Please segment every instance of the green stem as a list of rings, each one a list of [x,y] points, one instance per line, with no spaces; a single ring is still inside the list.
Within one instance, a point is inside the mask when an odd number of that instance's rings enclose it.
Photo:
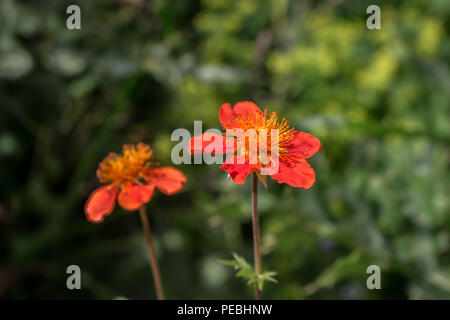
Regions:
[[[146,237],[148,252],[150,260],[150,264],[154,281],[154,284],[158,300],[165,300],[159,269],[153,245],[152,237],[150,227],[147,216],[145,206],[142,206],[139,210],[141,220],[143,229]]]
[[[254,256],[255,273],[259,276],[261,272],[261,264],[260,241],[260,234],[259,219],[257,207],[258,183],[258,178],[256,174],[257,173],[253,173],[253,177],[252,200],[252,212],[253,234]],[[260,300],[262,297],[262,293],[259,288],[257,283],[255,283],[255,300]]]

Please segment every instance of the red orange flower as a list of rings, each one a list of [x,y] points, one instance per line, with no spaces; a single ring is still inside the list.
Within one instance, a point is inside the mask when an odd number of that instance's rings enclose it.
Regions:
[[[230,129],[246,131],[253,128],[255,135],[249,137],[258,145],[256,154],[249,148],[252,142],[240,141],[239,135],[221,135],[208,133],[192,138],[188,146],[190,153],[217,153],[224,154],[231,151],[232,155],[219,167],[228,173],[235,183],[240,184],[244,183],[247,176],[255,171],[261,178],[261,170],[268,167],[271,162],[278,161],[278,170],[269,175],[279,183],[285,183],[295,187],[309,188],[315,183],[315,173],[306,160],[322,149],[320,141],[310,134],[294,130],[284,118],[281,121],[275,112],[268,114],[266,109],[263,113],[258,106],[252,102],[239,102],[232,108],[229,103],[223,104],[219,111],[219,119],[224,129]],[[264,162],[263,160],[260,145],[263,133],[265,136]],[[272,129],[277,129],[278,135],[276,140],[271,136]],[[221,148],[211,148],[217,141],[221,144]],[[272,144],[271,140],[277,141]]]
[[[124,145],[122,154],[111,153],[101,162],[97,171],[97,175],[100,181],[103,185],[92,192],[85,206],[85,213],[88,220],[92,222],[102,222],[105,216],[109,215],[113,211],[116,200],[123,209],[130,211],[136,210],[146,203],[150,201],[155,187],[165,194],[170,195],[179,192],[186,181],[186,178],[182,172],[172,167],[159,167],[152,165],[151,159],[153,151],[147,144],[140,143],[136,145]]]

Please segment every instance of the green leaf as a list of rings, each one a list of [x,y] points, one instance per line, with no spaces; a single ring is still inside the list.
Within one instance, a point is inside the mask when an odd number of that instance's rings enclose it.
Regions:
[[[323,271],[318,277],[315,281],[309,284],[305,288],[306,294],[312,294],[318,290],[324,288],[333,286],[337,281],[341,279],[350,274],[354,274],[356,272],[361,269],[361,265],[365,262],[362,261],[362,254],[358,251],[355,250],[349,255],[341,258],[337,260],[330,266]]]
[[[277,283],[277,280],[273,277],[278,273],[271,271],[266,271],[258,275],[254,270],[253,266],[248,263],[244,258],[240,256],[235,253],[233,253],[234,260],[219,260],[220,263],[231,266],[237,271],[235,276],[245,279],[249,285],[257,284],[259,289],[262,290],[264,285],[264,281],[269,281]]]

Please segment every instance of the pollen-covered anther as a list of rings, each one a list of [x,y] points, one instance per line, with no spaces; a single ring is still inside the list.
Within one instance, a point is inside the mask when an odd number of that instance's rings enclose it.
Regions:
[[[267,152],[270,155],[276,150],[279,156],[283,158],[287,156],[288,152],[286,148],[294,138],[295,129],[290,127],[288,121],[283,118],[281,121],[275,112],[271,112],[268,116],[267,108],[263,112],[259,112],[255,114],[239,115],[234,118],[228,123],[228,127],[234,129],[242,129],[244,136],[250,130],[255,130],[258,147],[258,151],[262,151],[259,145],[262,141],[261,136],[266,135],[265,143]],[[249,152],[250,144],[246,142],[246,151],[240,150],[240,154]],[[277,130],[274,137],[272,130]]]
[[[97,171],[97,175],[101,183],[110,183],[116,185],[122,185],[128,182],[142,183],[150,166],[150,161],[152,154],[152,149],[148,145],[141,143],[134,145],[124,145],[122,154],[111,153],[101,162]]]

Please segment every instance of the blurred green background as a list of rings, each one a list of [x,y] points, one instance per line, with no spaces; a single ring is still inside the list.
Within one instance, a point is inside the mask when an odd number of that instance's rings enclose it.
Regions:
[[[98,164],[108,152],[120,152],[123,143],[150,142],[162,165],[171,165],[172,131],[178,127],[193,131],[193,120],[203,120],[203,128],[220,128],[217,111],[222,103],[250,100],[287,118],[295,128],[318,136],[325,148],[310,160],[318,181],[309,191],[269,182],[269,189],[259,188],[264,270],[278,271],[278,284],[267,283],[263,296],[273,299],[450,299],[449,197],[450,163],[450,2],[446,0],[374,1],[203,0],[199,1],[173,0],[30,1],[0,0],[0,299],[113,299],[117,297],[148,299],[155,298],[139,216],[118,209],[101,224],[91,224],[85,219],[83,208],[89,193],[99,185],[95,173]],[[158,193],[147,206],[167,296],[173,299],[231,299],[252,298],[253,289],[234,276],[233,269],[216,261],[231,258],[233,251],[252,262],[250,183],[235,186],[216,165],[179,165],[189,179],[182,193],[168,197]],[[82,291],[66,289],[66,268],[73,263],[82,269]],[[82,30],[70,32],[66,27],[66,7],[71,4],[80,5]],[[371,4],[380,5],[382,30],[366,29],[366,8]],[[366,268],[373,263],[381,267],[381,290],[366,289]]]

